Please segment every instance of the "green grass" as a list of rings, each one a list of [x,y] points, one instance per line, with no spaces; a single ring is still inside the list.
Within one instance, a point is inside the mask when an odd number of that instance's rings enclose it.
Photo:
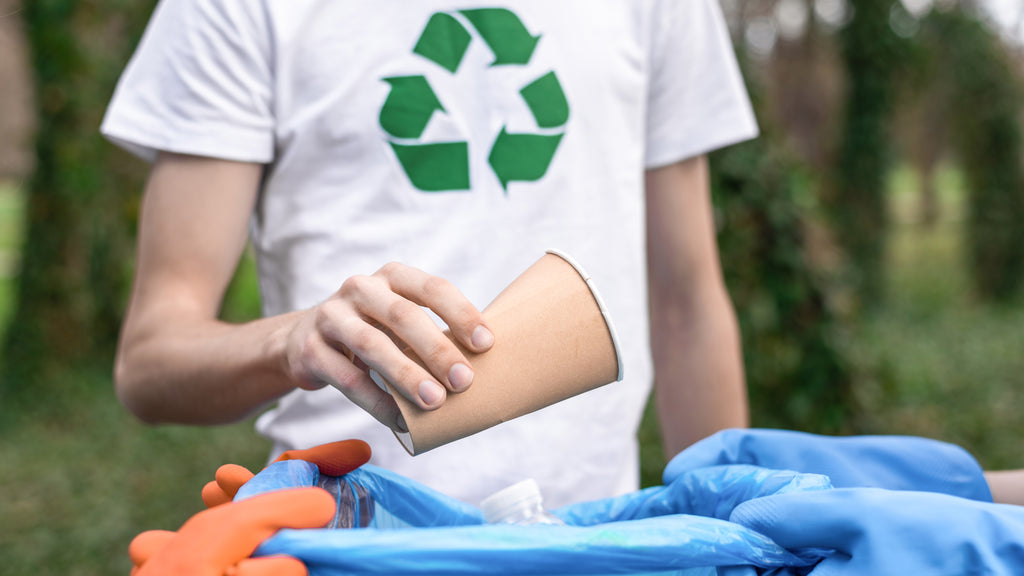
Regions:
[[[6,494],[0,502],[0,563],[6,575],[128,574],[131,567],[126,552],[128,544],[137,533],[151,529],[176,529],[189,517],[203,508],[199,492],[221,463],[234,462],[257,470],[263,463],[270,446],[252,432],[250,421],[218,428],[146,427],[135,421],[115,400],[106,370],[94,373],[82,373],[67,381],[67,392],[48,405],[26,410],[15,422],[8,422],[1,431],[5,440],[0,443],[0,483]]]

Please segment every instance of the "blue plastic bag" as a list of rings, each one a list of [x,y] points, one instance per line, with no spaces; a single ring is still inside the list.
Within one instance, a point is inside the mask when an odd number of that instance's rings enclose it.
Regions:
[[[741,465],[700,468],[680,475],[669,485],[647,489],[620,497],[572,505],[553,511],[567,522],[566,526],[485,525],[480,510],[389,471],[368,465],[341,477],[321,477],[315,465],[301,461],[286,461],[269,466],[241,489],[235,500],[272,490],[318,485],[333,493],[342,505],[335,521],[355,529],[283,530],[260,546],[255,556],[286,554],[304,561],[312,576],[352,574],[570,574],[713,573],[718,566],[744,566],[766,570],[811,566],[823,556],[814,549],[796,556],[762,535],[726,520],[736,506],[752,498],[793,492],[831,489],[827,477]]]

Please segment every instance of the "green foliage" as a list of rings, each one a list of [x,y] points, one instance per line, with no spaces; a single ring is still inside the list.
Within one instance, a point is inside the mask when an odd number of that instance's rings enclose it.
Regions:
[[[36,168],[26,187],[27,219],[17,290],[19,297],[4,345],[0,390],[9,396],[53,381],[49,374],[65,365],[111,357],[129,284],[129,268],[135,209],[142,181],[142,165],[127,160],[100,137],[97,129],[117,78],[155,2],[131,2],[127,0],[36,0],[25,3],[20,15],[25,22],[35,74],[37,130],[35,148]]]
[[[1019,376],[1024,372],[1024,308],[979,300],[972,295],[971,274],[960,264],[966,231],[963,225],[969,196],[962,173],[951,165],[940,166],[936,179],[941,218],[930,228],[917,225],[917,185],[913,171],[898,170],[892,184],[892,244],[887,263],[889,297],[880,312],[861,319],[851,330],[851,358],[865,377],[858,378],[858,404],[864,407],[859,421],[866,433],[919,435],[954,442],[970,450],[988,470],[1024,466],[1019,440],[1024,436],[1024,422],[1018,414],[1024,398]]]
[[[256,319],[262,316],[258,278],[254,256],[248,249],[240,261],[231,281],[226,290],[219,316],[223,321],[238,323]]]
[[[662,485],[662,473],[667,463],[662,444],[655,402],[652,395],[647,404],[637,436],[640,456],[640,482],[642,488]]]
[[[850,372],[838,339],[836,318],[828,305],[824,277],[808,262],[806,228],[813,211],[808,204],[809,195],[800,176],[800,166],[783,153],[768,131],[761,139],[735,146],[711,155],[713,189],[719,221],[719,242],[724,272],[740,321],[753,424],[762,427],[778,427],[833,433],[849,430],[852,412]]]
[[[883,297],[883,265],[887,225],[885,182],[891,154],[888,129],[895,98],[895,74],[905,54],[906,43],[892,32],[890,16],[894,7],[894,0],[858,0],[853,19],[841,32],[842,59],[846,70],[847,86],[844,120],[830,206],[836,238],[849,259],[851,279],[861,304],[870,307]]]
[[[935,10],[925,21],[922,37],[941,64],[951,86],[952,136],[956,153],[962,163],[969,192],[966,255],[977,293],[987,299],[1007,300],[1018,295],[1024,278],[1024,147],[1022,142],[1021,103],[1024,99],[1020,76],[999,37],[976,18],[961,9],[944,12]]]
[[[746,68],[745,55],[741,53],[747,87],[760,122],[760,138],[711,153],[709,158],[720,255],[723,271],[740,326],[753,426],[776,427],[823,433],[852,432],[854,427],[853,376],[842,342],[838,317],[829,303],[834,287],[823,271],[821,264],[812,262],[808,232],[820,216],[808,169],[789,152],[781,136],[760,112],[764,106],[760,84]]]

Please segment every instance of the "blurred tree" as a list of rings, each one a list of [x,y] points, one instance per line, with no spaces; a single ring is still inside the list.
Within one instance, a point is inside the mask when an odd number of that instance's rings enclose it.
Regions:
[[[835,164],[835,151],[839,125],[837,121],[841,111],[843,83],[841,63],[838,58],[835,35],[824,31],[825,25],[819,22],[814,10],[808,9],[809,23],[803,33],[796,37],[783,37],[776,44],[771,56],[765,63],[764,76],[766,109],[778,123],[781,133],[800,159],[818,174],[828,173]]]
[[[837,240],[848,256],[859,305],[871,307],[883,297],[884,278],[884,261],[887,230],[886,177],[891,153],[888,130],[895,97],[894,79],[903,55],[904,41],[891,30],[890,18],[894,10],[903,10],[898,0],[857,0],[852,19],[840,32],[842,58],[845,66],[847,93],[833,191],[830,195],[830,206]]]
[[[760,112],[761,138],[717,151],[710,156],[712,181],[721,256],[725,276],[740,322],[753,425],[764,427],[779,427],[823,433],[856,432],[856,406],[853,396],[853,374],[843,346],[838,319],[830,304],[830,286],[822,270],[811,256],[808,235],[809,224],[817,213],[808,168],[789,152],[781,136]],[[760,87],[749,73],[746,80],[756,111],[764,110]]]
[[[711,155],[715,199],[720,221],[719,239],[726,280],[737,309],[741,329],[753,424],[762,427],[777,427],[825,433],[853,432],[856,406],[852,394],[852,374],[842,346],[837,319],[828,305],[827,287],[821,273],[809,261],[806,229],[808,215],[797,197],[809,197],[798,163],[781,151],[778,141],[764,136],[760,140],[741,144]]]
[[[141,163],[129,161],[99,136],[98,126],[117,79],[156,1],[152,0],[33,0],[25,2],[20,16],[24,19],[35,77],[37,126],[35,145],[36,168],[27,185],[27,222],[18,288],[18,303],[3,346],[0,389],[8,399],[29,388],[41,394],[54,391],[39,387],[59,372],[82,362],[95,361],[110,363],[130,278],[129,263],[137,201],[143,177]]]
[[[999,35],[981,22],[969,6],[946,11],[934,10],[925,22],[923,36],[947,76],[946,82],[951,86],[948,107],[952,112],[951,135],[953,146],[963,168],[968,192],[967,239],[967,258],[976,290],[984,299],[1005,300],[1019,295],[1024,278],[1024,149],[1021,114],[1024,100],[1020,75]]]
[[[926,228],[931,228],[939,221],[941,204],[938,197],[936,178],[938,166],[949,151],[949,125],[951,97],[953,82],[940,55],[940,43],[944,41],[937,33],[936,27],[928,24],[929,20],[925,18],[908,46],[908,60],[907,72],[901,76],[898,82],[898,109],[895,114],[897,138],[907,161],[920,174],[918,214],[918,221]]]
[[[15,14],[20,10],[21,0],[0,0],[0,87],[0,132],[3,136],[0,140],[0,181],[8,179],[18,182],[30,172],[32,160],[28,144],[33,128],[33,117],[30,112],[33,100],[31,87],[25,36],[21,21],[7,16]]]

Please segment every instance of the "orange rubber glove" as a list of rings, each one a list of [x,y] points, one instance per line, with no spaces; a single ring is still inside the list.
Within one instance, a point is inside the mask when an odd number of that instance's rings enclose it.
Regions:
[[[130,544],[129,553],[135,566],[131,576],[304,576],[308,573],[302,561],[289,557],[249,558],[259,545],[282,528],[321,528],[335,516],[336,500],[325,490],[313,486],[264,493],[242,501],[218,506],[198,513],[185,522],[178,532],[150,531],[139,534]]]
[[[203,488],[201,494],[202,499],[207,508],[211,508],[231,502],[239,489],[255,475],[243,466],[232,464],[226,464],[219,467],[215,474],[215,480],[208,482]]]
[[[321,474],[329,476],[342,476],[363,465],[370,459],[371,450],[368,444],[361,440],[354,439],[325,444],[308,449],[286,451],[273,462],[289,460],[303,460],[316,464]],[[243,466],[232,464],[225,464],[216,471],[214,480],[206,484],[202,491],[203,502],[209,508],[231,502],[239,489],[243,485],[255,475]]]

